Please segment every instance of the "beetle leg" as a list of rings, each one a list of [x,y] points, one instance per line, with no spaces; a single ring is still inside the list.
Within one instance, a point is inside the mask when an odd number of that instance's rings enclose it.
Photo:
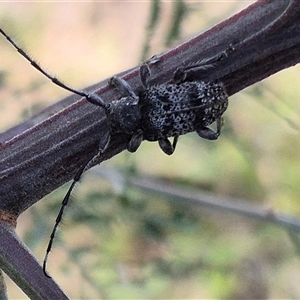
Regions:
[[[162,151],[168,155],[172,155],[174,152],[177,144],[178,138],[178,136],[175,136],[172,145],[171,142],[167,139],[162,139],[158,140],[159,145]]]
[[[176,69],[173,75],[173,81],[176,83],[181,83],[185,81],[189,75],[189,73],[193,73],[197,76],[195,77],[200,77],[202,72],[209,69],[214,67],[219,63],[228,57],[235,49],[233,45],[230,45],[227,49],[219,53],[212,57],[205,59],[204,59],[193,65],[186,66],[184,67],[180,67]],[[198,75],[196,74],[200,74],[200,76]]]
[[[199,136],[205,139],[210,140],[214,140],[218,139],[219,135],[219,133],[218,132],[214,132],[212,129],[205,127],[201,129],[196,131]]]
[[[151,72],[149,67],[147,63],[143,63],[140,68],[140,78],[144,88],[145,88],[145,89],[149,87],[149,80],[151,76]]]
[[[127,149],[128,151],[133,153],[134,152],[138,149],[141,144],[143,140],[143,132],[138,132],[138,133],[132,136],[127,146]]]
[[[173,151],[174,153],[178,140],[179,136],[178,135],[174,137],[172,147],[173,145]]]
[[[221,118],[218,118],[216,121],[217,125],[217,129],[216,132],[211,129],[207,127],[206,127],[196,130],[197,134],[201,137],[208,140],[214,140],[218,139],[218,138],[220,134],[222,123]]]
[[[123,79],[116,76],[113,77],[108,80],[108,84],[118,89],[120,93],[124,94],[127,96],[131,97],[134,101],[136,103],[138,103],[139,98],[138,97],[130,85]]]

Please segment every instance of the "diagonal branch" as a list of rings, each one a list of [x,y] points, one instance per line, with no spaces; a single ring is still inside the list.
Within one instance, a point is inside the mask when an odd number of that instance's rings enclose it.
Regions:
[[[93,106],[84,99],[72,95],[51,107],[51,111],[60,106],[68,105],[39,124],[39,117],[50,114],[50,109],[43,112],[0,136],[0,148],[1,152],[0,169],[1,188],[0,193],[0,211],[10,214],[13,219],[44,196],[72,178],[79,167],[93,154],[97,152],[97,144],[101,137],[108,131],[104,111],[100,108]],[[221,64],[213,69],[208,70],[204,80],[211,81],[223,81],[230,96],[244,88],[300,61],[300,3],[296,1],[281,0],[265,1],[261,0],[227,20],[217,25],[206,32],[159,56],[157,62],[152,67],[152,84],[161,84],[171,79],[173,73],[179,66],[195,63],[204,58],[210,57],[228,48],[230,44],[234,45],[236,50]],[[107,160],[125,149],[129,137],[123,133],[112,136],[110,146],[100,160]],[[86,90],[95,90],[105,101],[109,102],[119,96],[115,91],[107,86],[107,79]],[[124,78],[135,89],[141,85],[138,74],[138,68],[125,72]]]

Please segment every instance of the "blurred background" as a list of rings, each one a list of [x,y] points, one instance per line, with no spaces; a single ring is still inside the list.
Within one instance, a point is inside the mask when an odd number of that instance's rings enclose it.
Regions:
[[[299,112],[300,76],[299,65],[281,72],[231,97],[221,136],[216,143],[201,139],[194,133],[180,137],[175,154],[168,158],[159,148],[157,143],[144,142],[135,154],[124,152],[86,173],[74,192],[49,259],[48,270],[69,297],[76,299],[211,298],[250,299],[298,298],[300,294],[300,248],[297,233],[266,221],[255,219],[255,212],[246,218],[242,212],[254,211],[296,218],[300,215],[299,139],[300,117]],[[205,2],[173,1],[111,1],[107,2],[32,2],[0,3],[0,26],[49,72],[75,88],[83,88],[139,64],[143,60],[177,45],[222,21],[256,1]],[[69,94],[48,81],[14,50],[4,38],[0,36],[0,131],[5,130]],[[69,182],[26,211],[19,219],[17,233],[41,262],[62,200],[70,184]],[[162,186],[167,190],[169,184],[178,191],[198,191],[201,199],[208,195],[211,202],[243,206],[241,213],[229,213],[215,204],[210,208],[201,204],[193,205],[183,197],[180,201],[157,189]],[[21,290],[7,278],[9,299],[27,299]],[[144,179],[144,188],[134,185],[135,179]]]

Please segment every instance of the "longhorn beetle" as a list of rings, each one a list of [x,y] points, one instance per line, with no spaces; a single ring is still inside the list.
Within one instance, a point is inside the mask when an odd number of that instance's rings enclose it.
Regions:
[[[63,200],[50,237],[43,263],[43,270],[46,276],[50,277],[46,271],[46,266],[58,226],[75,184],[79,181],[83,173],[92,166],[95,161],[103,154],[109,145],[111,133],[117,132],[129,134],[131,137],[126,149],[130,152],[135,152],[143,140],[158,141],[161,150],[169,156],[174,152],[179,136],[194,131],[201,137],[208,140],[215,140],[219,137],[221,128],[221,117],[228,105],[228,97],[224,85],[218,81],[214,83],[201,81],[188,80],[189,74],[203,71],[214,66],[227,57],[230,52],[234,50],[232,46],[220,53],[208,59],[203,60],[194,65],[179,68],[175,71],[171,82],[158,85],[150,85],[149,81],[151,76],[149,65],[145,62],[141,66],[139,72],[143,90],[136,92],[124,79],[114,76],[107,82],[124,96],[119,99],[114,100],[110,103],[105,103],[100,96],[95,93],[88,93],[82,90],[73,89],[48,73],[22,49],[0,28],[0,32],[25,59],[36,69],[58,86],[85,98],[91,103],[104,109],[110,130],[99,142],[98,153],[78,170]],[[216,121],[216,131],[206,127]],[[173,143],[169,141],[168,137],[173,137]]]

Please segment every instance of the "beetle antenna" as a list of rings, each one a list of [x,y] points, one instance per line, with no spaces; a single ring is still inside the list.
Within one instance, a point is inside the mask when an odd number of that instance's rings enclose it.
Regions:
[[[108,146],[110,139],[111,138],[107,135],[103,141],[103,146],[102,148],[100,143],[99,149],[96,155],[94,155],[89,159],[87,161],[77,172],[73,179],[73,181],[66,194],[62,202],[61,207],[55,221],[54,227],[53,227],[48,244],[43,262],[43,271],[45,275],[49,278],[51,278],[46,269],[47,269],[47,263],[50,252],[52,248],[53,242],[55,238],[58,227],[62,219],[63,214],[65,209],[69,202],[71,194],[75,186],[80,180],[82,176],[83,173],[94,165],[99,161],[99,159]]]
[[[109,104],[107,104],[103,101],[101,97],[94,93],[88,93],[82,90],[76,90],[65,84],[57,78],[51,75],[47,72],[33,59],[21,48],[19,47],[17,43],[0,28],[0,32],[9,42],[33,67],[49,79],[56,85],[62,88],[78,95],[86,98],[89,102],[93,104],[101,107],[105,109],[109,108]]]

